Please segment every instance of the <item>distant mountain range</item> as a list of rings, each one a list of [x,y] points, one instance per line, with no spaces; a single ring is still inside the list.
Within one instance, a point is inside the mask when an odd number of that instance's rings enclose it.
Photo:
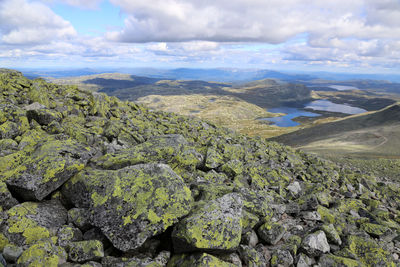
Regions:
[[[90,68],[82,68],[80,69],[18,69],[26,75],[33,78],[40,77],[50,77],[57,78],[72,77],[105,73],[122,73],[153,78],[185,80],[198,80],[224,82],[246,82],[255,80],[270,79],[277,79],[292,82],[305,82],[317,79],[332,80],[337,81],[365,79],[374,80],[384,80],[392,82],[400,82],[400,75],[394,74],[364,74],[344,73],[322,72],[299,72],[299,73],[283,71],[256,69],[222,68],[214,68],[208,69],[204,68],[186,68],[168,69],[146,68],[100,68],[96,69]]]

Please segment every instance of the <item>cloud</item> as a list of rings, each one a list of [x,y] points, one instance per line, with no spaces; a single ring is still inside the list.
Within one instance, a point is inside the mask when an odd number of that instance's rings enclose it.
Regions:
[[[176,42],[196,40],[223,42],[240,42],[253,41],[266,42],[274,44],[282,43],[302,33],[308,33],[312,39],[325,38],[346,38],[350,36],[361,38],[400,38],[400,5],[398,0],[323,0],[289,0],[285,1],[277,0],[264,1],[258,0],[220,0],[208,1],[186,0],[155,0],[151,1],[133,0],[110,0],[116,5],[120,6],[123,12],[127,14],[124,27],[121,31],[108,33],[108,39],[124,42]]]
[[[103,0],[59,0],[59,2],[62,2],[69,5],[82,8],[89,9],[96,9]]]
[[[67,39],[76,36],[76,31],[70,23],[54,13],[50,8],[43,4],[38,2],[29,2],[25,0],[2,0],[0,3],[0,43],[20,45],[38,43],[43,43],[58,39]]]

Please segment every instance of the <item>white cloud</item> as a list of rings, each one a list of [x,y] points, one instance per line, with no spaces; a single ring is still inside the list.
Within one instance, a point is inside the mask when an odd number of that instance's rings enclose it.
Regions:
[[[4,0],[0,2],[0,39],[2,43],[9,44],[23,44],[42,43],[57,39],[65,39],[70,38],[76,35],[76,31],[70,23],[54,13],[50,8],[43,4],[38,2],[29,2],[25,0]]]

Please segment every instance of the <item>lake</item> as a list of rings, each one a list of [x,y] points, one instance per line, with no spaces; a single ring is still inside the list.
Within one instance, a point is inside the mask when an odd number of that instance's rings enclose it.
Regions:
[[[284,113],[287,115],[271,118],[264,118],[260,120],[267,120],[280,127],[291,127],[300,125],[301,124],[292,120],[293,119],[300,116],[313,117],[317,117],[321,115],[319,114],[303,110],[302,108],[286,107],[285,106],[281,107],[268,109],[269,112],[276,113]],[[321,111],[338,112],[351,115],[356,114],[362,113],[366,112],[366,110],[348,105],[344,104],[337,104],[327,100],[317,100],[305,104],[303,108],[312,109],[312,110]]]

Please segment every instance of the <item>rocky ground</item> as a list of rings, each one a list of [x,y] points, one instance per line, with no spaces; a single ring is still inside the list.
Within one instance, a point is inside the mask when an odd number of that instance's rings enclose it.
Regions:
[[[40,80],[28,80],[17,72],[2,69],[0,76],[0,266],[162,266],[400,266],[400,184],[393,181],[380,181],[374,177],[292,149],[263,139],[246,137],[203,121],[161,112],[151,112],[140,106],[101,94],[86,92],[71,86],[59,86]]]

